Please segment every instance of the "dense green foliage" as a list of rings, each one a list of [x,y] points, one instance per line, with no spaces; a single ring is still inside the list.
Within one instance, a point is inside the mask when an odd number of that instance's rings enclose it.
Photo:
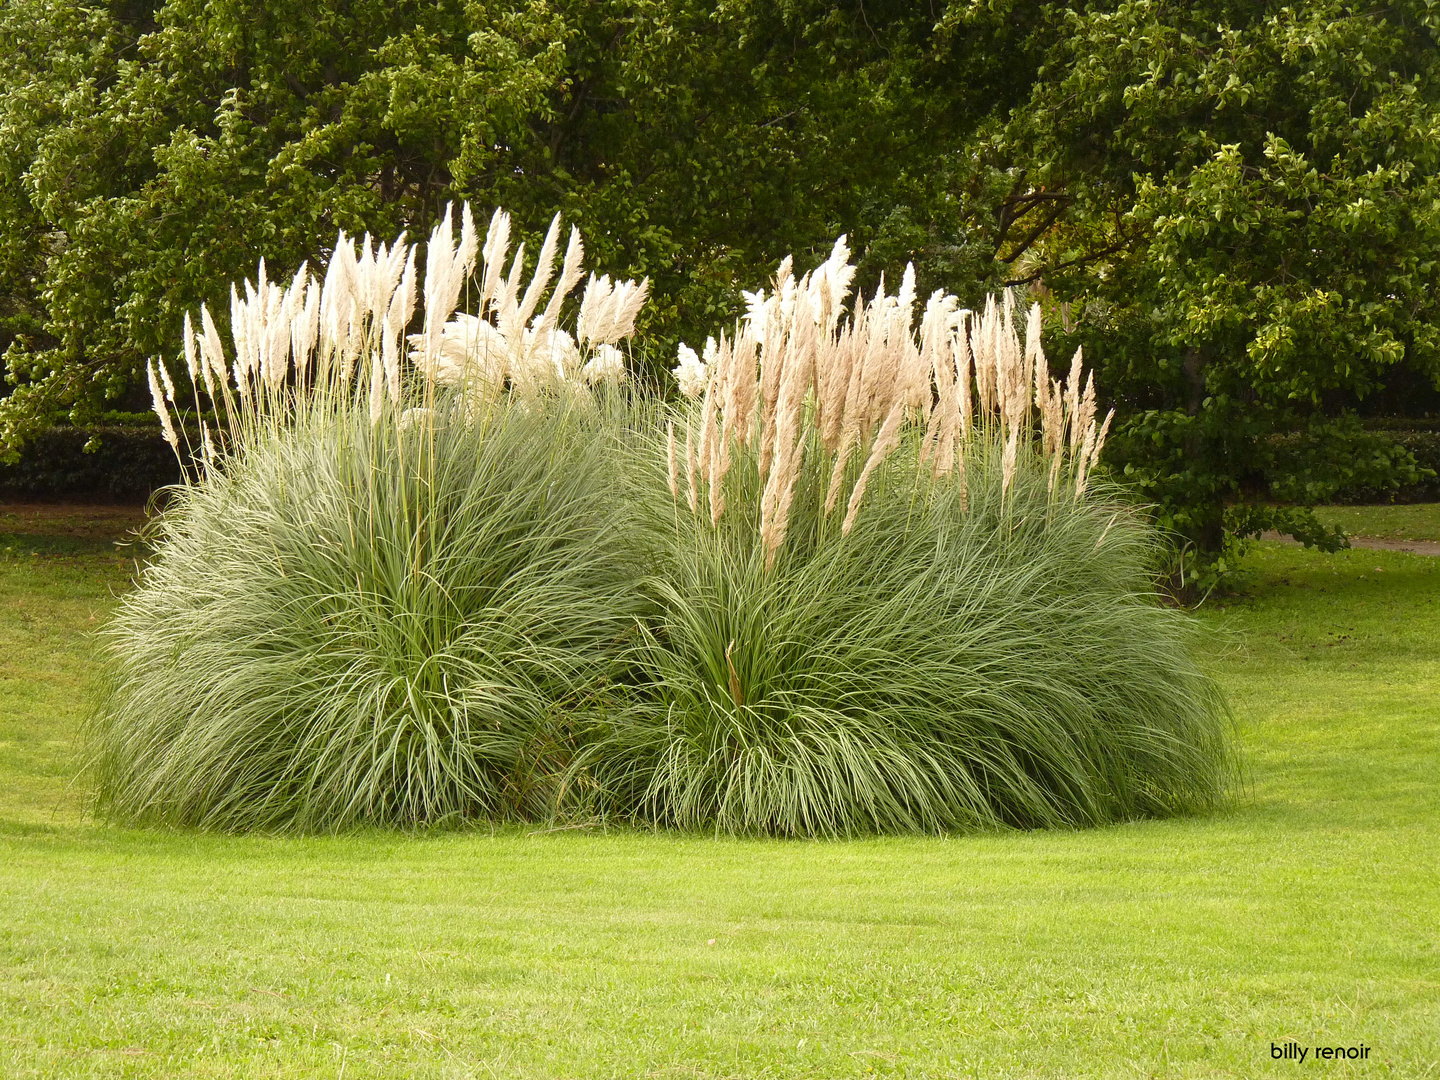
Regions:
[[[1024,26],[992,20],[987,35],[958,34],[945,52],[933,48],[930,14],[898,1],[859,8],[697,0],[385,3],[175,0],[84,8],[74,0],[13,0],[0,13],[0,343],[18,388],[0,410],[0,449],[15,445],[38,421],[71,407],[81,416],[133,386],[148,354],[173,354],[182,312],[219,295],[263,254],[277,271],[320,259],[337,231],[422,234],[452,197],[509,207],[526,237],[543,229],[557,209],[582,228],[600,269],[653,280],[666,302],[647,312],[657,371],[670,363],[677,336],[737,310],[739,282],[751,282],[787,252],[803,253],[847,230],[888,261],[913,249],[936,219],[956,214],[953,196],[930,180],[933,157],[1000,99],[1020,97],[1027,83],[995,45],[1023,37]],[[939,230],[949,263],[971,274],[985,259],[953,240],[953,222]]]
[[[1277,525],[1324,544],[1324,530],[1303,515],[1264,507],[1269,498],[1313,503],[1347,486],[1373,489],[1418,479],[1410,459],[1364,443],[1340,417],[1402,370],[1440,380],[1440,8],[1421,2],[1360,6],[1334,0],[1298,5],[1141,0],[1069,11],[1030,102],[1014,115],[1002,139],[1013,154],[1032,162],[1027,181],[1069,208],[1034,270],[1060,298],[1073,301],[1073,335],[1124,412],[1111,457],[1160,509],[1160,521],[1209,551],[1219,550],[1225,531],[1245,533]]]
[[[28,441],[18,461],[0,464],[0,497],[16,499],[115,499],[143,505],[156,490],[181,480],[181,470],[174,454],[154,424],[105,423],[82,427],[59,425],[40,432]]]
[[[1213,560],[1231,536],[1274,525],[1329,546],[1338,540],[1303,513],[1269,504],[1315,502],[1347,488],[1377,492],[1422,479],[1409,455],[1373,438],[1359,449],[1346,418],[1390,385],[1432,393],[1437,376],[1440,15],[1428,0],[1369,5],[1106,0],[1076,7],[1035,0],[768,4],[745,0],[498,0],[277,4],[246,0],[117,0],[96,8],[71,0],[11,0],[0,12],[0,343],[15,390],[0,406],[0,451],[9,452],[56,415],[83,420],[134,391],[144,356],[173,352],[181,312],[214,295],[264,253],[278,271],[321,258],[335,230],[424,231],[448,197],[509,206],[528,237],[558,209],[585,229],[599,268],[656,281],[637,360],[654,377],[679,340],[737,310],[739,285],[754,283],[786,251],[802,257],[844,230],[862,256],[862,278],[914,257],[922,291],[941,285],[973,301],[999,281],[1025,282],[1066,307],[1073,332],[1050,344],[1055,357],[1082,341],[1120,415],[1109,458],[1158,509],[1159,523]]]

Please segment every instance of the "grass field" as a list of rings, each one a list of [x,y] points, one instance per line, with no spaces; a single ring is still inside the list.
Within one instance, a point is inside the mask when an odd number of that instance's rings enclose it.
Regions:
[[[1377,506],[1327,506],[1315,508],[1317,516],[1324,524],[1340,527],[1352,535],[1389,540],[1440,541],[1440,517],[1434,504],[1397,504]]]
[[[1228,811],[1201,819],[1139,823],[1104,830],[830,842],[751,841],[629,832],[363,834],[303,839],[113,829],[83,817],[83,792],[67,784],[95,626],[126,579],[127,561],[72,520],[39,513],[0,515],[0,1075],[154,1077],[1233,1077],[1310,1075],[1440,1077],[1440,559],[1355,549],[1332,557],[1271,544],[1255,549],[1248,597],[1203,607],[1209,661],[1231,695],[1247,763],[1247,786]],[[1361,1061],[1315,1060],[1314,1046],[1368,1047]],[[1304,1063],[1271,1057],[1287,1041],[1308,1048]]]

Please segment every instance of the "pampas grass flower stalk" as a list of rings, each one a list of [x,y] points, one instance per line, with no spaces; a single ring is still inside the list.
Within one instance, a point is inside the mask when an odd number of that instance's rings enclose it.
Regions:
[[[431,234],[420,282],[415,245],[339,238],[321,284],[303,266],[286,285],[270,281],[266,268],[231,293],[231,357],[206,306],[185,327],[182,350],[195,397],[212,401],[221,427],[196,456],[182,447],[171,417],[176,395],[163,363],[149,368],[154,402],[169,440],[191,472],[154,527],[155,553],[106,632],[107,689],[87,727],[99,806],[119,819],[225,828],[332,829],[362,823],[406,825],[497,817],[543,818],[560,812],[576,719],[603,705],[644,598],[634,584],[643,561],[627,496],[627,406],[608,386],[588,387],[584,365],[600,356],[594,381],[612,383],[625,372],[614,345],[632,329],[645,283],[613,282],[589,305],[604,316],[584,346],[557,325],[564,294],[580,281],[582,244],[574,231],[550,302],[559,223],[554,222],[525,292],[521,249],[504,277],[510,219],[497,210],[482,250],[467,206],[456,244],[451,210]],[[483,279],[478,312],[455,312],[473,272]]]
[[[1187,617],[1157,603],[1150,575],[1156,537],[1092,472],[1109,424],[1095,425],[1095,393],[1077,355],[1067,379],[1051,381],[1041,344],[1039,306],[1030,306],[1021,328],[1013,293],[989,298],[978,313],[941,294],[930,297],[916,332],[913,269],[892,297],[881,282],[872,297],[847,301],[852,269],[832,263],[798,279],[786,258],[769,289],[746,294],[747,314],[721,344],[699,390],[693,351],[682,349],[676,378],[693,404],[681,410],[692,462],[690,512],[652,518],[656,546],[666,553],[648,585],[660,614],[635,651],[635,702],[598,726],[576,763],[625,815],[647,822],[791,835],[1094,823],[1201,809],[1222,798],[1233,771],[1224,700],[1188,657]],[[652,454],[652,476],[671,475],[669,444]],[[699,428],[699,453],[691,455],[689,433]]]
[[[913,325],[916,296],[914,266],[907,267],[898,294],[887,295],[883,278],[869,302],[857,296],[846,320],[845,307],[854,273],[843,236],[824,265],[796,280],[790,258],[781,262],[771,290],[746,293],[747,313],[729,336],[722,332],[710,362],[701,365],[693,349],[681,344],[675,374],[683,394],[700,404],[685,425],[699,430],[695,472],[707,491],[711,524],[716,527],[730,502],[725,490],[734,448],[748,446],[753,431],[758,433],[759,529],[769,564],[784,541],[793,489],[813,434],[828,468],[827,517],[843,499],[842,536],[854,529],[872,479],[912,424],[924,427],[916,463],[940,477],[956,473],[964,504],[968,456],[993,440],[998,447],[1002,498],[1008,492],[1035,435],[1031,409],[1038,411],[1040,449],[1050,460],[1050,490],[1057,493],[1062,472],[1069,476],[1068,492],[1080,496],[1104,438],[1096,427],[1093,377],[1082,393],[1079,353],[1065,383],[1051,383],[1041,341],[1041,315],[1038,303],[1027,312],[1024,343],[1020,340],[1013,292],[989,298],[980,313],[960,309],[957,298],[938,292],[929,298],[917,332]]]

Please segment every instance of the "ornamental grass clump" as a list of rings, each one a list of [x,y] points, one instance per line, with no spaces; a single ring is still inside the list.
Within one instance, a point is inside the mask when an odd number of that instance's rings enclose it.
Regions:
[[[637,402],[618,345],[632,333],[649,284],[588,275],[581,298],[583,242],[553,221],[527,281],[524,246],[509,254],[509,218],[497,210],[482,240],[465,208],[458,229],[448,212],[425,248],[340,237],[322,280],[302,268],[286,286],[259,276],[231,293],[229,353],[207,307],[184,326],[184,391],[164,362],[149,368],[156,413],[189,474],[154,526],[155,552],[106,631],[106,690],[89,726],[99,807],[119,819],[234,829],[303,829],[586,816],[670,826],[798,836],[1092,824],[1201,809],[1221,798],[1233,768],[1221,695],[1188,657],[1189,622],[1157,602],[1151,578],[1156,536],[1094,472],[1108,430],[1077,352],[1066,380],[1051,379],[1041,347],[1039,308],[1022,315],[1008,292],[974,313],[936,292],[917,319],[913,269],[894,295],[850,296],[854,271],[842,238],[825,264],[798,280],[786,259],[771,290],[747,294],[748,315],[698,354],[682,346],[677,376],[687,405]],[[202,406],[182,425],[178,401]]]
[[[677,379],[693,401],[652,443],[653,470],[669,487],[651,500],[650,529],[665,554],[647,585],[657,609],[635,647],[632,705],[602,719],[577,761],[619,813],[644,822],[736,832],[793,835],[1084,825],[1201,809],[1221,798],[1231,771],[1225,706],[1218,691],[1188,657],[1189,622],[1157,602],[1150,576],[1157,538],[1092,476],[1110,419],[1097,423],[1093,382],[1082,387],[1079,355],[1066,382],[1050,381],[1040,346],[1039,311],[1031,309],[1022,343],[1010,294],[972,314],[941,293],[930,298],[915,335],[913,272],[898,291],[845,305],[853,272],[842,242],[824,267],[797,281],[783,263],[772,292],[750,294],[748,317],[699,355],[682,347]]]
[[[644,598],[634,584],[641,566],[627,491],[624,404],[610,388],[625,371],[615,344],[629,334],[647,286],[590,279],[574,337],[559,327],[561,304],[580,279],[581,240],[573,230],[558,283],[542,309],[557,253],[558,218],[522,291],[523,246],[504,274],[509,220],[497,212],[482,248],[466,210],[457,246],[449,214],[430,239],[419,314],[416,249],[339,240],[323,284],[301,271],[287,288],[259,279],[232,295],[230,357],[207,309],[194,335],[187,319],[184,357],[196,398],[214,405],[191,448],[172,417],[178,390],[163,363],[151,367],[152,392],[168,437],[192,472],[154,527],[155,552],[106,631],[107,684],[89,731],[99,806],[120,819],[235,829],[332,829],[356,824],[417,825],[449,820],[551,817],[567,796],[565,785],[578,721],[601,709]],[[475,314],[454,314],[468,283],[479,290]]]

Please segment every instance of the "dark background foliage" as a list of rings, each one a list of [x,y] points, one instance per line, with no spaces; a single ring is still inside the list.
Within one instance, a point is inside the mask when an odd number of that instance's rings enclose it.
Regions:
[[[1274,526],[1327,546],[1338,542],[1296,506],[1363,490],[1378,498],[1426,480],[1422,445],[1358,427],[1356,419],[1440,412],[1436,285],[1440,283],[1440,3],[1127,2],[711,0],[163,0],[11,0],[0,14],[0,339],[11,387],[0,408],[0,450],[13,454],[55,419],[93,423],[106,408],[143,408],[136,377],[148,355],[175,352],[182,312],[223,297],[262,253],[277,275],[323,258],[336,230],[423,234],[452,197],[511,209],[523,234],[537,234],[557,209],[585,230],[592,266],[656,282],[636,352],[641,371],[660,381],[679,340],[699,338],[736,313],[740,289],[763,281],[786,252],[813,261],[843,231],[861,255],[864,287],[913,258],[924,289],[946,287],[972,302],[1004,282],[1028,287],[1053,315],[1048,343],[1057,372],[1081,344],[1119,418],[1108,457],[1170,530],[1213,562],[1237,536]]]

